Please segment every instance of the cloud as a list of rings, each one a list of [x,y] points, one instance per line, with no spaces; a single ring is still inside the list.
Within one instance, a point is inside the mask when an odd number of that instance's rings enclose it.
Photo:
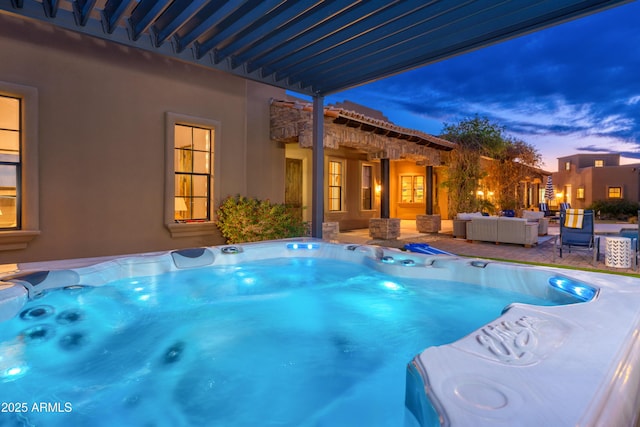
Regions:
[[[614,146],[613,148],[606,148],[600,145],[597,146],[593,145],[588,145],[577,148],[581,151],[596,153],[612,153],[619,154],[623,157],[634,159],[640,159],[640,151],[637,151],[635,146],[630,146],[626,148],[632,148],[628,152],[623,145]]]
[[[591,151],[595,149],[616,150],[637,157],[640,150],[640,29],[636,21],[640,13],[640,2],[633,2],[609,10],[395,76],[328,97],[326,101],[348,99],[380,110],[397,124],[437,134],[442,131],[442,123],[453,123],[477,115],[486,117],[526,142],[540,144],[538,148],[548,161],[561,152]]]

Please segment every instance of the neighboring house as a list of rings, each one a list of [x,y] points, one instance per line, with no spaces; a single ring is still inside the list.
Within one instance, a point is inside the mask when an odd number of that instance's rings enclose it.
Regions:
[[[213,222],[214,211],[225,196],[240,194],[278,201],[283,201],[285,148],[269,140],[269,99],[286,96],[284,90],[90,37],[40,24],[29,24],[23,19],[0,15],[0,93],[0,263],[8,263],[97,256],[221,244],[225,242]]]
[[[378,111],[350,102],[327,106],[324,110],[324,151],[325,157],[324,220],[339,222],[341,230],[369,227],[369,219],[381,217],[381,158],[389,159],[389,213],[391,218],[414,219],[418,215],[427,213],[429,200],[433,212],[446,218],[447,206],[446,190],[440,185],[444,180],[446,172],[444,165],[447,152],[456,147],[453,143],[419,131],[400,127],[392,123]],[[312,104],[297,100],[288,99],[272,101],[271,138],[285,145],[287,175],[285,197],[287,204],[301,207],[303,219],[310,220],[309,208],[311,197],[311,150]]]
[[[569,156],[558,158],[558,171],[551,176],[556,195],[555,203],[569,202],[573,208],[586,208],[595,201],[624,199],[634,202],[640,201],[640,164],[620,165],[620,154],[577,154]]]

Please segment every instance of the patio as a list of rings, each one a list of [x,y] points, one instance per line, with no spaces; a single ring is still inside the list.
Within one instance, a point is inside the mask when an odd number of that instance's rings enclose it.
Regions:
[[[586,269],[614,272],[638,274],[635,268],[616,268],[606,266],[604,260],[605,236],[618,233],[622,228],[632,228],[637,225],[622,223],[612,224],[596,223],[595,228],[596,234],[600,235],[600,259],[595,267],[591,264],[592,254],[581,251],[563,254],[563,258],[553,259],[553,244],[555,237],[559,232],[558,224],[550,224],[548,236],[539,236],[538,244],[531,248],[510,244],[497,244],[485,242],[470,242],[452,237],[452,220],[442,220],[442,228],[438,234],[424,234],[416,231],[415,221],[409,220],[401,220],[401,237],[396,240],[374,240],[370,238],[368,229],[341,232],[338,237],[338,241],[345,243],[371,244],[402,249],[406,243],[427,243],[439,249],[461,256],[505,260],[509,261],[557,265],[559,267]]]

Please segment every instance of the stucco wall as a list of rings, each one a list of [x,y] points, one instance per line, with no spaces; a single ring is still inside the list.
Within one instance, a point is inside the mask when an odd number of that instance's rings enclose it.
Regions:
[[[311,222],[312,218],[312,213],[311,204],[313,199],[312,174],[313,152],[309,149],[302,148],[296,143],[286,144],[286,158],[297,159],[301,160],[302,164],[302,219],[306,222]]]
[[[217,72],[160,57],[149,53],[37,24],[0,15],[0,56],[4,59],[0,71],[0,81],[29,86],[38,89],[39,139],[39,210],[41,234],[24,250],[0,252],[0,263],[96,256],[168,249],[222,243],[221,235],[172,239],[163,222],[164,180],[165,112],[172,112],[217,121],[221,124],[217,153],[220,170],[214,171],[218,192],[214,196],[216,204],[227,195],[243,194],[281,201],[284,187],[283,150],[269,140],[269,97],[284,97],[283,91]]]
[[[285,95],[283,90],[247,80],[247,99],[251,101],[247,105],[246,137],[248,149],[247,154],[247,187],[246,194],[263,199],[268,199],[274,202],[280,203],[284,202],[285,171],[285,144],[275,142],[270,139],[270,111],[268,103],[270,98],[282,99]]]
[[[604,167],[590,167],[579,169],[572,165],[571,171],[560,170],[553,174],[553,184],[557,191],[564,191],[565,186],[570,185],[572,194],[570,200],[572,207],[579,208],[586,208],[596,201],[608,200],[608,187],[621,187],[623,198],[633,202],[638,202],[640,199],[640,168],[633,165],[627,165]],[[577,199],[576,194],[579,187],[585,188],[585,199]]]
[[[375,180],[380,180],[380,166],[379,162],[369,162],[366,155],[347,148],[336,149],[325,149],[325,194],[328,194],[327,174],[329,169],[327,164],[331,160],[344,160],[345,174],[344,182],[345,184],[343,198],[343,210],[340,212],[332,212],[328,210],[327,201],[325,196],[325,206],[324,221],[329,222],[335,221],[339,223],[340,230],[346,230],[368,228],[370,218],[376,218],[380,216],[380,196],[374,193],[374,210],[362,210],[361,180],[362,166],[364,164],[373,166],[373,176]]]
[[[593,168],[594,200],[606,200],[609,187],[622,187],[622,197],[627,200],[637,202],[640,200],[639,189],[639,172],[636,166],[626,165],[625,166],[598,168]]]
[[[411,220],[415,219],[417,215],[426,215],[427,186],[426,175],[426,167],[422,165],[418,165],[413,161],[395,161],[390,163],[390,198],[391,196],[390,211],[391,217]],[[400,175],[419,175],[425,177],[425,197],[423,203],[401,203],[401,188]],[[442,185],[446,178],[446,172],[445,168],[437,167],[433,167],[433,214],[437,214],[441,215],[441,219],[448,219],[447,202],[447,195],[446,191]]]

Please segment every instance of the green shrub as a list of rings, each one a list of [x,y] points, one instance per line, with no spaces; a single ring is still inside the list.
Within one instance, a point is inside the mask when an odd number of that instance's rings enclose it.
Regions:
[[[619,199],[615,200],[602,200],[594,201],[587,209],[592,209],[598,214],[600,219],[607,220],[626,220],[631,217],[637,216],[638,209],[640,208],[640,205],[636,202],[629,201],[625,199]]]
[[[239,195],[225,199],[217,210],[217,218],[216,225],[229,243],[251,242],[303,236],[304,232],[304,223],[293,215],[284,204],[274,204],[267,200],[262,201],[255,198],[247,198]]]

